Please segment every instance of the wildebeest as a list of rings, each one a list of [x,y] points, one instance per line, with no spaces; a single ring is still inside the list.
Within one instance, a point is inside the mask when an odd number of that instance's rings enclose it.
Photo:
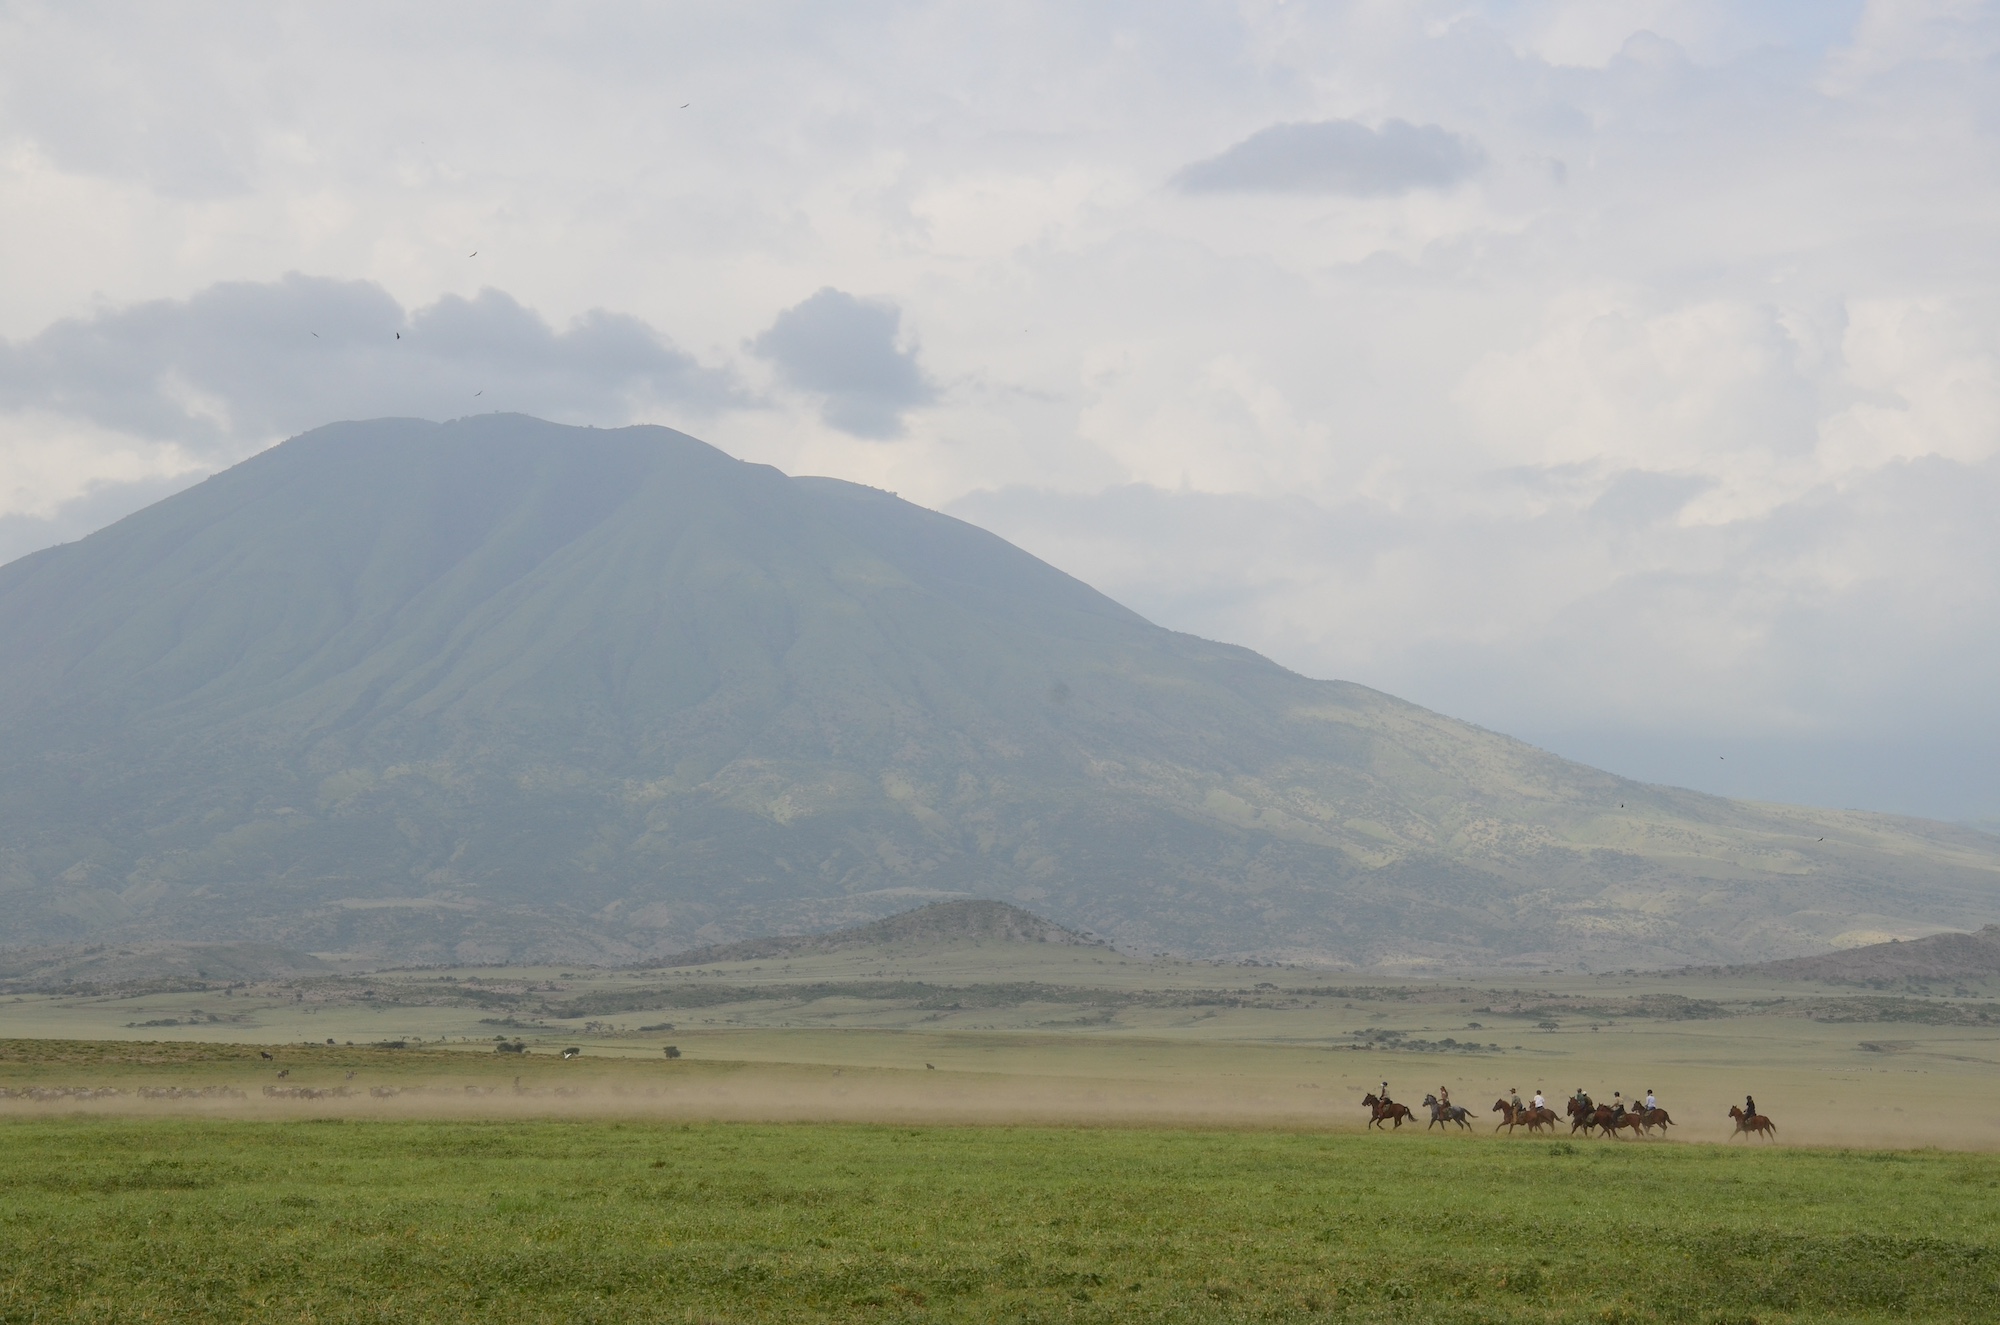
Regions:
[[[579,1047],[567,1047],[561,1051],[561,1058],[566,1061],[580,1056],[581,1050]]]
[[[274,1056],[269,1052],[260,1050],[260,1057],[265,1060],[271,1060]]]
[[[664,1047],[664,1056],[669,1059],[677,1059],[681,1057],[681,1053],[676,1046],[669,1045]]]

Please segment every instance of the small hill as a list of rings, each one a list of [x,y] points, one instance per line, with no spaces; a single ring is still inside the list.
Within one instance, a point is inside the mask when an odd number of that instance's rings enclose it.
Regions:
[[[261,943],[204,943],[138,942],[107,945],[63,945],[0,950],[0,992],[22,992],[143,985],[194,985],[291,978],[331,972],[335,967],[309,953]]]
[[[1098,942],[1018,907],[991,900],[963,900],[930,904],[873,922],[815,935],[769,937],[691,949],[658,963],[670,967],[779,958],[884,946],[910,946],[940,949],[979,943],[1038,943],[1096,947]]]
[[[1991,924],[1973,933],[1941,933],[1909,941],[1892,941],[1818,955],[1727,968],[1730,975],[1751,975],[1790,980],[1867,984],[1887,982],[1983,979],[2000,976],[2000,924]]]

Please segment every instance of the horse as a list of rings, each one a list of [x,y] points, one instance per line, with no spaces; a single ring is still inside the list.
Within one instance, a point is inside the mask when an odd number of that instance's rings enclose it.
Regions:
[[[1614,1110],[1608,1125],[1608,1129],[1612,1135],[1616,1136],[1619,1129],[1629,1129],[1637,1136],[1642,1134],[1645,1118],[1644,1111],[1629,1111],[1619,1116]],[[1607,1125],[1600,1122],[1600,1126]]]
[[[1364,1097],[1362,1104],[1372,1111],[1370,1127],[1379,1127],[1384,1120],[1391,1120],[1395,1128],[1399,1129],[1403,1119],[1413,1119],[1414,1115],[1407,1106],[1383,1099],[1371,1092]]]
[[[1536,1108],[1531,1106],[1521,1110],[1521,1117],[1531,1134],[1537,1133],[1545,1127],[1552,1131],[1557,1118],[1554,1111],[1546,1107]]]
[[[1672,1125],[1672,1121],[1666,1110],[1656,1107],[1652,1109],[1641,1111],[1640,1116],[1643,1124],[1644,1134],[1649,1134],[1654,1127],[1659,1127],[1664,1134],[1666,1128]]]
[[[1742,1134],[1760,1134],[1769,1140],[1775,1140],[1775,1124],[1766,1116],[1759,1114],[1746,1116],[1740,1106],[1732,1105],[1728,1114],[1735,1122],[1735,1129],[1732,1133],[1730,1139]]]
[[[1467,1120],[1468,1110],[1460,1106],[1450,1106],[1441,1104],[1435,1095],[1426,1095],[1422,1102],[1430,1111],[1431,1118],[1426,1130],[1433,1125],[1444,1127],[1448,1130],[1448,1124],[1455,1123],[1467,1130],[1471,1130]]]
[[[1607,1117],[1610,1115],[1607,1107],[1602,1109],[1573,1097],[1567,1103],[1567,1111],[1572,1123],[1572,1136],[1581,1128],[1586,1135],[1594,1128],[1600,1125],[1599,1121],[1600,1113]]]
[[[1501,1113],[1502,1117],[1493,1130],[1498,1131],[1505,1126],[1511,1135],[1512,1128],[1520,1123],[1522,1119],[1518,1117],[1512,1104],[1504,1099],[1496,1099],[1489,1112]]]

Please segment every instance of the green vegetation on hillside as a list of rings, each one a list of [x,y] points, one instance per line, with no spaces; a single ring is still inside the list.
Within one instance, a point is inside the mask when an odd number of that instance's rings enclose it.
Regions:
[[[1255,953],[1298,960],[1657,964],[1795,955],[1861,933],[1977,924],[1992,919],[2000,841],[1976,831],[1875,815],[1756,806],[1630,782],[1357,685],[1301,677],[1247,650],[1163,630],[996,536],[872,489],[743,463],[666,428],[585,429],[496,414],[440,425],[405,419],[335,425],[287,442],[90,536],[0,567],[0,944],[218,937],[411,962],[641,961],[697,945],[876,918],[924,896],[1006,897],[1135,952]]]
[[[2000,1158],[1925,1152],[1855,1153],[1535,1143],[1516,1146],[1291,1133],[541,1122],[233,1123],[62,1120],[0,1122],[0,1321],[336,1321],[1253,1321],[1319,1319],[1430,1321],[1964,1321],[1993,1318],[2000,1298]]]

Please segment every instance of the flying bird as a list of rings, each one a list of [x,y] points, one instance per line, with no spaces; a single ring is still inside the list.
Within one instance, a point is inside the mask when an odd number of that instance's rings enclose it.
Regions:
[[[689,107],[692,103],[683,103],[681,107],[684,109]]]
[[[475,397],[483,395],[483,388],[479,391],[475,392]]]
[[[474,257],[478,256],[478,251],[474,250],[471,254],[467,255],[470,257]]]
[[[318,332],[313,332],[309,334],[311,334],[314,338],[318,338]]]
[[[400,332],[395,333],[395,338],[400,341]]]

